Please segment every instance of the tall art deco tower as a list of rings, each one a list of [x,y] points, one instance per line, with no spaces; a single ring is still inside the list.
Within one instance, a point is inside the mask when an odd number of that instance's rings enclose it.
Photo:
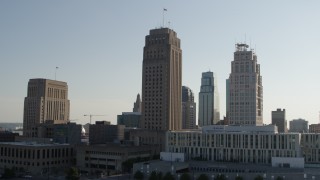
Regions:
[[[248,50],[249,46],[245,44],[236,44],[236,49],[234,53],[234,59],[231,64],[231,71],[228,82],[229,86],[228,85],[229,91],[227,96],[229,102],[227,102],[228,106],[229,116],[229,124],[234,125],[249,125],[254,126],[263,124],[263,95],[262,78],[260,74],[260,66],[257,62],[257,56],[253,50]]]
[[[23,131],[23,135],[29,137],[34,136],[30,133],[32,133],[32,127],[39,124],[45,123],[50,120],[53,124],[63,124],[67,123],[69,119],[69,115],[70,103],[68,99],[68,87],[66,82],[59,81],[46,79],[30,79],[28,83],[28,87],[27,96],[24,101]]]
[[[181,86],[182,76],[182,51],[180,48],[180,40],[177,36],[176,32],[168,28],[162,28],[150,30],[150,34],[146,36],[143,59],[142,91],[142,111],[141,128],[153,130],[178,130],[182,128],[181,111],[181,92],[182,84]]]

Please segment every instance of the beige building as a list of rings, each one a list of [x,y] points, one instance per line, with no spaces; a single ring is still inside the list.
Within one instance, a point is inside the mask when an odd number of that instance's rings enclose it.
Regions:
[[[260,66],[257,62],[257,56],[252,49],[248,50],[249,46],[246,44],[236,44],[236,50],[234,53],[234,59],[231,63],[231,71],[228,82],[227,89],[229,89],[227,99],[228,104],[227,111],[230,113],[227,115],[230,125],[246,125],[250,126],[261,125],[263,124],[263,95],[262,78],[260,74]]]
[[[44,175],[49,173],[52,175],[56,173],[62,173],[63,175],[65,169],[71,166],[74,161],[74,149],[72,145],[66,144],[38,144],[34,142],[4,142],[0,144],[0,168],[3,173],[4,168],[14,168],[17,174],[21,174],[25,172],[29,172],[33,175]]]
[[[68,99],[68,87],[66,82],[57,81],[53,80],[45,79],[30,79],[28,85],[27,96],[24,101],[24,107],[23,128],[24,130],[23,135],[26,136],[31,137],[32,135],[31,129],[33,125],[44,123],[47,121],[51,121],[55,124],[63,124],[67,123],[69,119],[69,115],[70,103]]]
[[[181,120],[181,103],[182,59],[182,51],[180,47],[180,40],[177,36],[176,32],[168,28],[162,28],[158,29],[154,29],[150,30],[150,34],[146,36],[143,59],[142,91],[142,113],[141,128],[153,130],[176,130],[181,129],[182,125]]]

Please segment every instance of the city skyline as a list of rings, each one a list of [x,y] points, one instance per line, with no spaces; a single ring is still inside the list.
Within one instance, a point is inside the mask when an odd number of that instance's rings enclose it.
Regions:
[[[190,87],[194,92],[197,104],[201,73],[210,70],[216,73],[219,85],[221,117],[225,115],[225,81],[228,77],[235,44],[239,42],[245,42],[252,45],[257,52],[263,79],[264,92],[263,117],[265,125],[271,123],[271,111],[278,108],[286,109],[287,120],[302,118],[308,120],[310,124],[319,123],[318,114],[320,106],[318,101],[320,85],[312,81],[320,76],[318,47],[320,27],[316,21],[320,14],[317,10],[320,4],[316,1],[304,2],[284,1],[280,3],[276,1],[262,2],[236,1],[221,3],[207,1],[201,4],[193,3],[184,3],[182,7],[178,2],[165,1],[161,2],[127,2],[127,6],[114,2],[100,2],[90,3],[82,1],[58,2],[46,2],[32,1],[26,2],[0,1],[0,21],[3,27],[0,35],[1,61],[0,82],[4,85],[1,91],[0,122],[22,122],[23,116],[23,101],[27,91],[27,83],[29,79],[36,78],[55,79],[55,70],[57,80],[67,82],[69,86],[70,118],[78,123],[88,123],[89,119],[83,114],[108,114],[102,118],[94,117],[93,120],[107,120],[115,124],[117,115],[131,110],[137,93],[141,93],[141,70],[142,66],[144,37],[150,29],[161,26],[163,18],[162,13],[164,6],[167,10],[164,14],[165,24],[178,33],[181,40],[183,52],[182,85]]]

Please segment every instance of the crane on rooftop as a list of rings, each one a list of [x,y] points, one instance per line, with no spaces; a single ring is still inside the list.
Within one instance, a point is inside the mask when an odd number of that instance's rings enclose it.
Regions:
[[[89,116],[90,118],[90,125],[91,123],[92,117],[95,116],[107,116],[105,115],[97,115],[87,114],[83,115],[85,116]]]

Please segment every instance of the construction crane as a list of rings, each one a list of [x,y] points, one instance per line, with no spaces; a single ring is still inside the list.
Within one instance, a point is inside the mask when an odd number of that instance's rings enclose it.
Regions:
[[[107,116],[105,115],[95,115],[90,114],[86,115],[83,116],[89,116],[90,118],[90,125],[91,123],[92,117],[95,116]]]

